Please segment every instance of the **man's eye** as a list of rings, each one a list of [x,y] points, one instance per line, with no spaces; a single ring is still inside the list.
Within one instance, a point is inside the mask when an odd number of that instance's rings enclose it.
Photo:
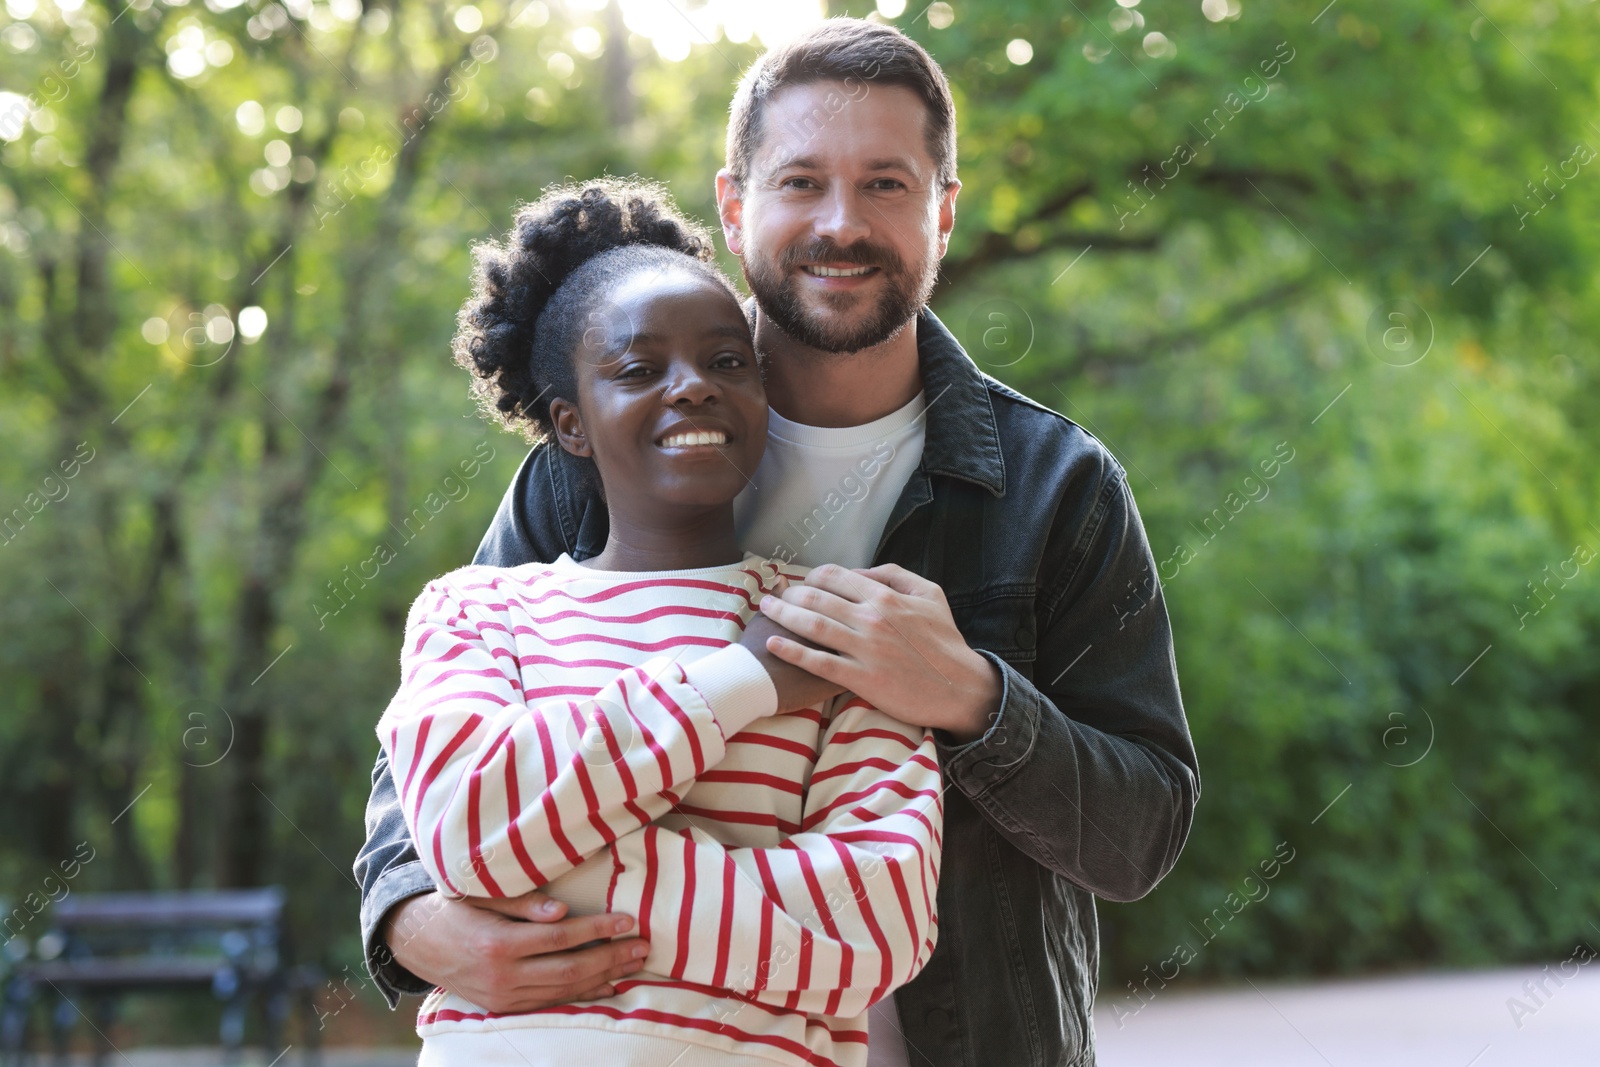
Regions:
[[[742,354],[733,352],[719,354],[712,362],[713,367],[737,368],[745,366],[748,361]]]
[[[906,187],[904,183],[896,179],[886,179],[875,180],[870,187],[881,190],[900,190]]]
[[[784,180],[781,187],[800,190],[806,190],[817,188],[816,184],[811,179],[803,177],[795,177]]]
[[[648,364],[640,363],[635,363],[622,368],[615,376],[619,378],[640,377],[646,376],[653,373],[653,369]]]

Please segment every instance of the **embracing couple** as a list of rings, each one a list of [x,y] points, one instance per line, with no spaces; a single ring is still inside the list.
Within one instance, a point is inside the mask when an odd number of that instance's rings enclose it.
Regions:
[[[519,210],[505,239],[476,249],[475,292],[460,314],[455,350],[490,411],[536,439],[471,565],[429,583],[408,617],[398,692],[384,714],[359,874],[368,967],[387,997],[431,991],[419,1014],[423,1064],[691,1067],[740,1063],[1037,1067],[1094,1063],[1091,1012],[1099,962],[1094,896],[1127,901],[1148,893],[1178,858],[1200,787],[1179,693],[1170,630],[1145,534],[1121,466],[1077,425],[982,374],[926,305],[953,227],[957,194],[954,106],[943,72],[918,45],[888,26],[837,18],[760,58],[737,87],[716,190],[721,228],[754,297],[746,304],[713,264],[712,237],[651,184],[608,179],[557,188]]]

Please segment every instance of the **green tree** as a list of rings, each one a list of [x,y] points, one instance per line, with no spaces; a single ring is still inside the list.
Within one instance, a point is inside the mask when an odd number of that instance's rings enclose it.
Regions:
[[[935,308],[984,367],[1099,434],[1129,470],[1161,568],[1206,789],[1184,860],[1147,901],[1104,910],[1115,992],[1225,907],[1229,919],[1184,971],[1215,974],[1517,958],[1568,949],[1596,905],[1595,699],[1600,689],[1594,565],[1574,561],[1600,547],[1594,466],[1595,151],[1594,10],[1578,2],[1143,0],[1142,4],[938,3],[893,18],[943,63],[957,90],[964,190]],[[351,860],[405,606],[426,579],[468,559],[523,448],[479,421],[447,350],[474,240],[504,229],[514,204],[567,177],[636,172],[669,181],[686,208],[708,218],[730,87],[760,47],[693,4],[651,25],[640,5],[377,2],[16,2],[0,25],[0,310],[0,679],[0,799],[18,815],[0,847],[0,891],[15,895],[86,837],[104,848],[85,878],[106,887],[289,883],[305,940],[333,958],[356,960]],[[1224,902],[1286,840],[1297,850],[1261,898],[1234,913]]]

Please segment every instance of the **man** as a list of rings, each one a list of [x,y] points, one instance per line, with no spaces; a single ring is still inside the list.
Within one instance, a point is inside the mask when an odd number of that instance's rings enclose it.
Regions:
[[[775,631],[768,653],[854,691],[899,720],[936,729],[945,781],[946,816],[937,949],[924,972],[871,1014],[872,1064],[1058,1065],[1094,1063],[1091,1013],[1099,960],[1093,896],[1122,901],[1146,895],[1177,861],[1199,792],[1198,770],[1179,695],[1169,625],[1150,550],[1123,471],[1101,444],[1063,417],[982,375],[926,306],[953,225],[957,191],[953,104],[943,74],[922,49],[891,27],[838,18],[761,58],[741,82],[731,109],[726,166],[717,177],[719,219],[752,291],[755,340],[765,359],[772,422],[766,459],[737,506],[743,547],[817,566],[806,582],[762,603]],[[630,965],[626,941],[579,947],[614,934],[624,916],[570,917],[538,894],[512,901],[449,901],[435,893],[408,840],[387,766],[380,757],[368,812],[368,842],[357,862],[370,969],[388,997],[441,984],[492,1010],[512,1011],[604,995]],[[607,538],[606,511],[556,448],[537,447],[523,464],[475,558],[499,566],[597,554]]]

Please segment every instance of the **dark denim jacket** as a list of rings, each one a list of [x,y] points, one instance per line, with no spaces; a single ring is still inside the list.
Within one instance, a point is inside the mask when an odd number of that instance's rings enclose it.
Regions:
[[[1199,790],[1197,762],[1181,704],[1169,623],[1149,546],[1122,468],[1101,444],[1072,422],[982,374],[936,317],[925,309],[916,325],[928,411],[923,460],[899,496],[876,552],[876,563],[894,562],[941,584],[963,636],[1002,669],[1002,711],[987,734],[974,742],[939,746],[947,787],[938,946],[924,972],[895,995],[912,1063],[954,1067],[1079,1067],[1094,1064],[1091,1018],[1099,961],[1094,895],[1121,902],[1144,896],[1172,869],[1187,835]],[[553,559],[564,551],[581,560],[599,553],[607,536],[606,510],[560,449],[537,448],[525,459],[474,560],[502,567]],[[385,759],[380,754],[367,813],[368,840],[354,867],[363,887],[362,921],[370,970],[388,998],[428,987],[394,963],[376,935],[382,917],[396,902],[434,887],[416,859]]]

